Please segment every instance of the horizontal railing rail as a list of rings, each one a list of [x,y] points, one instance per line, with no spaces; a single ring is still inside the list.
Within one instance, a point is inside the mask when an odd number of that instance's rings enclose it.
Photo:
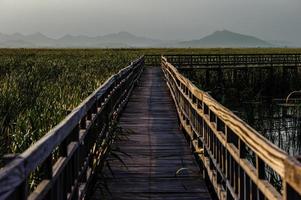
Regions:
[[[144,57],[141,57],[133,62],[127,67],[121,70],[116,74],[112,76],[101,86],[87,98],[62,121],[39,140],[21,154],[17,156],[3,168],[0,171],[0,199],[84,199],[86,191],[95,171],[96,166],[101,163],[110,143],[110,137],[109,129],[111,122],[118,117],[143,69]],[[36,187],[29,187],[29,182],[33,179],[40,180]]]
[[[252,65],[259,66],[257,65],[270,66],[294,66],[301,67],[301,54],[213,54],[203,55],[205,54],[199,55],[194,54],[192,55],[168,55],[164,56],[168,59],[168,61],[178,68],[195,68],[207,66],[213,67],[216,66],[235,66],[248,65]]]
[[[265,138],[229,110],[220,104],[208,94],[199,89],[188,79],[178,72],[177,68],[171,64],[175,59],[169,60],[162,56],[161,65],[165,75],[166,81],[176,106],[181,125],[187,134],[187,137],[198,158],[206,180],[212,185],[219,199],[301,199],[301,163],[280,149]],[[281,189],[276,188],[275,184],[270,182],[266,173],[268,171],[273,171],[282,179]]]

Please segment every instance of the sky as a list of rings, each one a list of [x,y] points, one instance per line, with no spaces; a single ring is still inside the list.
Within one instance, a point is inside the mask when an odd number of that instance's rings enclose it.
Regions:
[[[48,36],[56,38],[60,37],[66,34],[95,36],[118,32],[125,31],[138,35],[167,40],[183,40],[198,39],[207,35],[215,31],[224,29],[245,34],[253,35],[266,40],[281,40],[301,43],[301,0],[0,0],[0,32],[8,34],[17,32],[25,34],[40,32]]]

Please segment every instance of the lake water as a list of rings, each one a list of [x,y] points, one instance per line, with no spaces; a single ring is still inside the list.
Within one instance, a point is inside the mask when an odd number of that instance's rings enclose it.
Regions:
[[[296,94],[289,100],[289,104],[285,104],[285,99],[290,92],[297,90],[301,90],[301,69],[278,68],[272,71],[259,69],[233,70],[223,70],[222,72],[201,70],[182,71],[182,73],[201,89],[208,92],[219,102],[231,110],[269,140],[276,145],[291,155],[296,156],[301,154],[301,94]]]

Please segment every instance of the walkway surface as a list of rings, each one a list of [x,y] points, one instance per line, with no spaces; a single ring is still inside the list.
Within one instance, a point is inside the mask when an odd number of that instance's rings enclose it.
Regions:
[[[97,181],[103,190],[96,190],[92,199],[101,199],[100,197],[102,192],[106,193],[106,199],[165,199],[170,200],[183,199],[187,200],[198,199],[211,199],[204,181],[199,174],[199,169],[190,150],[183,134],[179,129],[175,107],[165,82],[162,70],[158,67],[146,67],[138,84],[131,96],[127,105],[121,116],[119,125],[124,129],[130,131],[126,139],[117,142],[117,146],[127,155],[120,153],[118,154],[126,166],[116,158],[109,162],[109,167],[106,165],[104,169],[105,179]]]

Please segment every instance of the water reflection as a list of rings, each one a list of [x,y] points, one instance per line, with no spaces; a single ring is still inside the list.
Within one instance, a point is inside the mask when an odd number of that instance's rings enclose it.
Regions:
[[[301,89],[301,68],[280,67],[273,69],[241,69],[221,70],[217,71],[213,70],[198,70],[182,71],[182,73],[196,84],[199,88],[208,92],[219,102],[231,110],[273,143],[291,155],[296,156],[301,155],[301,94],[295,95],[288,103],[284,102],[288,94],[293,91]]]
[[[260,102],[244,102],[239,106],[227,105],[230,109],[235,111],[238,116],[240,117],[260,133],[272,142],[282,149],[287,152],[291,155],[301,155],[301,111],[299,104],[285,104],[282,99],[281,101],[275,100],[271,102],[264,101]]]

